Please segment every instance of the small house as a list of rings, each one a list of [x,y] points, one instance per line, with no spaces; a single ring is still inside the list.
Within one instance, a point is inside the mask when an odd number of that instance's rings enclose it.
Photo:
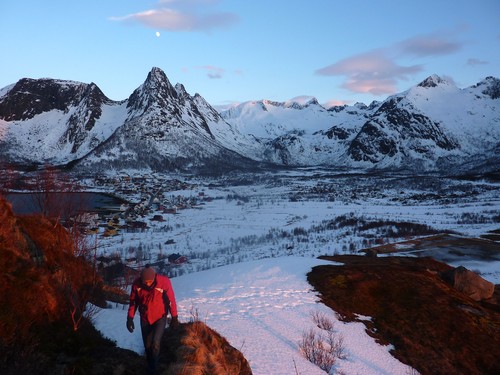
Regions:
[[[168,258],[168,262],[171,264],[175,265],[179,265],[184,263],[187,262],[187,257],[185,256],[183,256],[177,253],[173,253],[175,254],[171,254]]]

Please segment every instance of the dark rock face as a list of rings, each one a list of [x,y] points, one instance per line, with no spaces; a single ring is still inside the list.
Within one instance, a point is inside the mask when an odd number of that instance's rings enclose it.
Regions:
[[[17,82],[7,95],[0,99],[0,118],[7,121],[24,120],[30,119],[39,114],[56,109],[56,110],[65,111],[72,105],[76,105],[79,101],[82,93],[85,89],[86,85],[73,82],[58,81],[50,79],[39,79],[39,80],[24,78]]]
[[[68,128],[61,140],[61,142],[68,141],[73,144],[71,152],[74,154],[86,139],[90,130],[94,127],[96,120],[100,118],[102,114],[102,105],[112,103],[93,82],[86,87],[75,111],[68,121]],[[94,147],[98,145],[95,143]]]
[[[495,78],[490,76],[485,79],[485,80],[481,83],[487,87],[482,91],[482,93],[491,97],[491,99],[496,99],[500,98],[500,79]]]
[[[386,156],[393,157],[398,151],[396,141],[387,135],[378,124],[369,122],[363,126],[361,130],[351,143],[348,150],[349,155],[356,161],[369,161],[373,163],[376,163]]]
[[[387,157],[394,157],[399,151],[405,156],[411,151],[423,154],[428,153],[431,149],[428,141],[439,148],[449,151],[458,148],[458,144],[441,130],[440,126],[415,109],[400,96],[389,100],[382,104],[369,121],[365,123],[350,145],[347,153],[356,161],[369,161],[376,163]]]
[[[322,134],[326,135],[329,139],[333,139],[346,140],[352,133],[352,131],[348,129],[344,129],[336,126],[334,126],[327,131]]]
[[[443,82],[444,82],[441,78],[435,75],[432,75],[427,78],[419,84],[418,85],[419,87],[423,87],[428,88],[439,86],[437,85]]]

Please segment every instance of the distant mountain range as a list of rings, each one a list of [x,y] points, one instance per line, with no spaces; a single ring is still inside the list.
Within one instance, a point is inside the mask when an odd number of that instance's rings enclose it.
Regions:
[[[23,79],[0,90],[0,157],[6,163],[27,166],[44,164],[65,165],[84,170],[119,169],[183,170],[190,169],[208,172],[254,168],[264,165],[295,166],[319,166],[370,169],[392,169],[418,171],[444,171],[449,173],[498,171],[500,163],[500,79],[487,77],[476,85],[463,89],[435,75],[404,92],[390,96],[385,101],[323,108],[314,97],[307,102],[275,102],[266,100],[246,102],[219,113],[198,94],[191,96],[181,84],[172,85],[161,68],[153,68],[142,85],[123,101],[111,101],[96,85],[55,79]]]

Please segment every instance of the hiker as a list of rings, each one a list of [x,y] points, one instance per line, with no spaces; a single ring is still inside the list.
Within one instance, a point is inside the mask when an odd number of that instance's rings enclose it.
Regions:
[[[140,319],[141,331],[148,364],[148,370],[150,374],[154,374],[157,369],[158,365],[160,346],[161,341],[166,325],[169,311],[171,315],[170,327],[174,329],[179,325],[177,309],[175,297],[171,282],[168,277],[156,273],[153,267],[147,264],[142,271],[141,276],[134,280],[132,285],[126,327],[132,333],[135,328],[133,318],[138,308],[140,315]]]

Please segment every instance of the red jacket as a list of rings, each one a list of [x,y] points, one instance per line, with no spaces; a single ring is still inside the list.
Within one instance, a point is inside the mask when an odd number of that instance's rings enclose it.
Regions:
[[[174,292],[169,278],[165,276],[157,274],[152,285],[149,287],[143,283],[140,277],[133,282],[130,297],[130,302],[128,312],[128,317],[133,318],[138,308],[142,319],[150,324],[154,323],[159,319],[168,314],[169,310],[172,317],[177,317],[178,314]]]

